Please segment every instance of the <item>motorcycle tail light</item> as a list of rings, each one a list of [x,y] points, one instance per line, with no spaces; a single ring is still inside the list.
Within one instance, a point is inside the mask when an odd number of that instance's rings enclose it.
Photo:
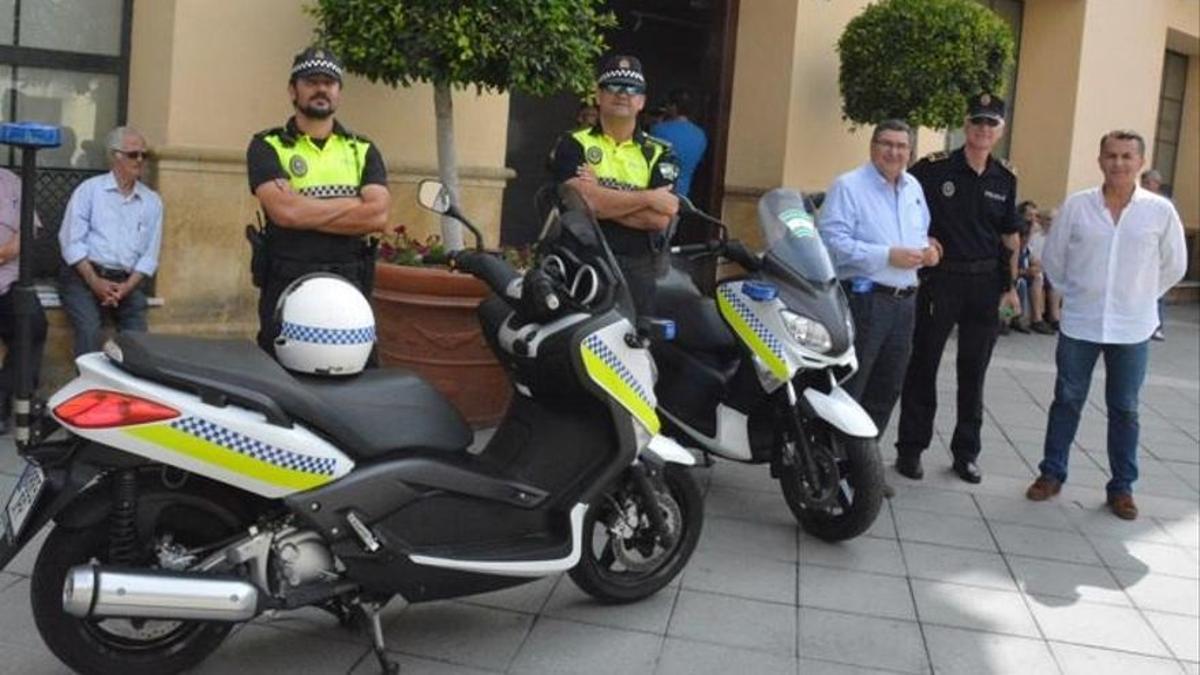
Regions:
[[[170,407],[131,395],[107,390],[87,390],[65,401],[54,409],[54,415],[68,425],[80,428],[113,428],[141,424],[179,417],[180,412]]]

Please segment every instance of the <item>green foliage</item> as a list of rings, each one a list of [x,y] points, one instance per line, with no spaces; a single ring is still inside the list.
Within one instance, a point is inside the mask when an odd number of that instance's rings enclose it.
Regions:
[[[601,31],[616,24],[614,16],[598,11],[603,0],[319,0],[305,9],[318,20],[317,38],[340,55],[349,71],[392,86],[406,86],[414,81],[474,87],[501,92],[511,88],[535,95],[548,95],[567,90],[583,93],[592,89],[593,63],[606,47]]]
[[[1013,38],[1005,21],[973,0],[884,0],[872,5],[848,23],[837,45],[841,60],[839,79],[843,102],[843,117],[857,124],[873,124],[889,118],[905,119],[911,124],[937,128],[955,127],[962,122],[968,97],[984,91],[1002,95],[1003,73],[1013,57]]]

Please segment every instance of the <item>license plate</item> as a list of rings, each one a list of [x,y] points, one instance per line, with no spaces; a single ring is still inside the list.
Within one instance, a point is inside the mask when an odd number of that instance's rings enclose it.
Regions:
[[[45,474],[41,468],[33,464],[28,464],[7,502],[4,514],[5,518],[8,522],[6,528],[11,538],[15,540],[36,503],[45,485]]]

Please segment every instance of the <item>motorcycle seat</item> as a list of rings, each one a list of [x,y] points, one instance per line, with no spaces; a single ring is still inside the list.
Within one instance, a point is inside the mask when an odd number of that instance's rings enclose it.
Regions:
[[[737,348],[736,339],[721,317],[715,301],[703,295],[686,272],[672,265],[667,272],[656,280],[655,317],[673,320],[676,325],[675,341],[681,348],[712,353],[724,353]]]
[[[195,393],[207,403],[221,406],[230,403],[262,412],[271,423],[287,426],[296,420],[329,437],[345,453],[358,460],[370,459],[401,449],[460,451],[468,447],[474,436],[457,410],[424,380],[410,371],[392,368],[371,369],[350,377],[297,376],[287,371],[250,341],[124,332],[114,338],[123,358],[116,365],[131,374]]]

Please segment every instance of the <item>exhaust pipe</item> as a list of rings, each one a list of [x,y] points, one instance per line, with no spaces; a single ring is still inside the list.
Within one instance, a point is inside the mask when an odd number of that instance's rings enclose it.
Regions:
[[[177,620],[199,620],[237,622],[249,620],[258,614],[258,589],[252,584],[235,578],[217,578],[195,574],[154,570],[124,571],[89,565],[79,565],[68,570],[63,589],[63,606],[66,613],[79,618],[129,617]]]

